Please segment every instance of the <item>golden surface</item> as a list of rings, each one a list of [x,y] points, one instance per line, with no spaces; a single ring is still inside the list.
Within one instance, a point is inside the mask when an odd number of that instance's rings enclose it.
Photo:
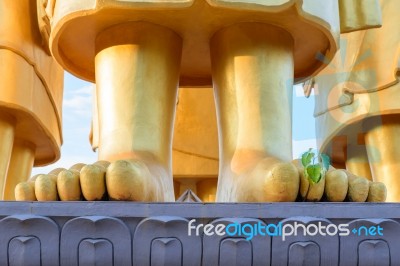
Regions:
[[[1,114],[0,117],[0,154],[1,158],[0,163],[0,196],[2,200],[2,198],[5,185],[7,173],[13,147],[14,135],[15,127],[15,122],[14,118],[3,114]]]
[[[383,0],[381,4],[383,23],[381,28],[346,34],[341,34],[346,48],[337,53],[330,65],[316,77],[317,91],[315,114],[317,121],[317,138],[322,150],[328,150],[333,136],[347,135],[349,140],[356,141],[358,134],[363,132],[359,122],[366,117],[382,114],[389,114],[398,113],[399,107],[398,95],[400,87],[399,83],[400,55],[400,36],[399,31],[400,17],[396,14],[400,6],[400,2],[395,0]]]
[[[366,133],[365,138],[368,156],[373,176],[374,181],[380,181],[387,185],[387,202],[400,202],[400,180],[399,176],[400,170],[400,165],[399,161],[400,157],[400,118],[396,115],[382,117],[381,121],[377,123]]]
[[[343,33],[355,31],[363,29],[378,27],[382,26],[382,20],[380,10],[379,0],[361,0],[363,1],[355,0],[339,0],[340,20],[340,25],[342,34]]]
[[[172,155],[172,159],[175,194],[177,198],[189,188],[204,202],[210,202],[215,201],[216,194],[219,162],[218,156],[218,135],[214,97],[212,88],[180,88],[178,96],[177,107],[174,127]]]
[[[319,53],[331,58],[338,48],[340,26],[338,0],[315,1],[311,0],[256,0],[248,1],[226,0],[191,0],[177,1],[147,0],[141,1],[123,0],[57,0],[51,23],[50,50],[63,67],[80,77],[97,83],[97,102],[98,116],[95,120],[92,137],[93,147],[99,147],[99,159],[134,159],[134,161],[117,161],[115,168],[115,180],[121,180],[112,185],[112,198],[163,200],[170,200],[168,189],[172,189],[171,166],[171,143],[177,86],[207,86],[214,85],[219,131],[219,183],[217,199],[221,201],[293,201],[297,195],[299,182],[298,171],[291,163],[291,91],[294,77],[299,81],[321,70],[323,64],[315,55]],[[191,156],[197,153],[188,151],[188,141],[181,135],[181,141],[174,143],[175,153]],[[370,27],[377,26],[368,19],[353,23],[344,18],[342,27]],[[206,159],[215,158],[209,150],[196,142],[193,148]],[[178,124],[187,125],[188,129],[197,129],[193,120],[197,115],[189,115],[187,120],[179,118]],[[196,188],[193,180],[185,180],[188,174],[183,166],[180,182],[187,182],[186,186]],[[119,171],[124,172],[123,166],[130,169],[130,180],[122,180]],[[213,164],[209,162],[203,173],[211,172]],[[132,195],[123,187],[135,187]],[[346,5],[343,0],[341,9],[347,12]],[[47,5],[43,13],[51,13],[49,9]],[[370,11],[369,16],[379,16]],[[213,134],[206,132],[204,138]],[[210,191],[214,186],[205,186]],[[136,175],[143,173],[145,178]]]
[[[62,142],[61,123],[63,87],[63,70],[48,53],[48,48],[44,45],[38,26],[37,9],[36,0],[2,0],[0,4],[0,69],[1,77],[0,110],[1,114],[0,123],[0,140],[1,144],[0,153],[0,198],[9,200],[14,199],[14,188],[17,183],[28,179],[33,165],[44,165],[56,161],[60,156],[60,146]],[[20,143],[31,143],[26,145]]]
[[[213,92],[212,88],[180,88],[179,93],[174,128],[173,146],[172,150],[173,168],[173,173],[175,178],[202,178],[209,177],[218,178],[218,135],[215,106]]]
[[[199,198],[204,202],[215,202],[216,198],[217,184],[217,179],[215,178],[206,178],[202,180],[201,180],[196,183],[196,193]]]
[[[0,1],[0,61],[8,63],[0,65],[5,90],[0,95],[0,109],[4,115],[0,120],[0,138],[3,142],[0,157],[4,158],[0,173],[9,178],[6,183],[6,197],[11,198],[9,192],[15,181],[26,179],[32,165],[44,164],[57,160],[62,139],[61,131],[62,71],[49,54],[50,51],[64,68],[77,76],[97,82],[97,117],[92,141],[99,150],[99,158],[114,161],[107,170],[107,186],[110,199],[164,201],[173,201],[172,165],[171,167],[172,138],[178,83],[182,86],[214,86],[218,119],[220,150],[218,201],[292,201],[297,197],[299,183],[298,170],[290,163],[291,157],[291,91],[294,77],[299,81],[320,71],[324,66],[315,54],[332,57],[338,48],[339,31],[374,27],[379,24],[379,13],[373,5],[354,9],[354,1],[276,0],[185,0],[181,1],[165,0],[20,0]],[[48,176],[37,180],[35,190],[46,199],[54,199],[56,191],[53,180]],[[188,182],[211,201],[215,185],[211,182]],[[196,145],[206,159],[212,158],[215,151]],[[183,139],[175,152],[186,152],[187,140]],[[352,21],[345,15],[355,12],[358,20]],[[208,162],[206,172],[212,172],[216,165]],[[183,119],[177,122],[191,125]],[[22,167],[17,169],[17,162],[23,163]],[[4,177],[0,187],[3,192]],[[204,137],[215,134],[207,132]]]
[[[32,0],[2,0],[0,4],[0,63],[0,68],[2,88],[0,95],[0,112],[7,112],[17,119],[15,134],[17,138],[29,141],[36,144],[35,165],[43,165],[56,161],[59,157],[59,147],[62,143],[61,124],[63,85],[63,70],[43,48],[41,35],[37,27],[36,6],[36,1]]]
[[[364,177],[372,181],[372,175],[370,166],[366,149],[365,145],[355,145],[350,144],[347,148],[347,158],[345,164],[346,169],[350,171],[352,173],[356,175]]]
[[[337,0],[312,1],[308,0],[303,1],[293,0],[278,1],[264,0],[251,1],[201,0],[173,1],[123,1],[109,0],[105,1],[95,0],[58,0],[56,6],[52,23],[51,48],[53,54],[62,65],[77,76],[84,79],[94,81],[95,77],[95,67],[93,59],[95,55],[95,48],[94,41],[97,35],[105,29],[127,21],[145,21],[164,26],[174,31],[183,39],[182,60],[180,71],[180,84],[185,86],[202,85],[211,85],[211,63],[209,47],[209,41],[213,34],[222,28],[242,22],[260,22],[275,25],[283,28],[289,32],[295,40],[294,55],[295,66],[294,71],[295,77],[301,79],[320,70],[323,63],[315,58],[315,54],[319,52],[331,57],[337,49],[337,38],[339,34],[339,16]]]
[[[162,160],[170,157],[171,147],[173,122],[177,92],[181,44],[181,39],[176,34],[169,30],[152,24],[136,22],[124,24],[106,30],[95,40],[99,51],[96,57],[97,80],[97,90],[99,114],[99,121],[107,126],[100,126],[99,160],[112,160],[116,158],[133,157],[128,153],[132,150],[151,152],[157,159],[170,166],[170,162]]]
[[[157,25],[141,22],[132,22],[123,24],[107,29],[96,38],[96,47],[97,51],[96,60],[97,100],[99,114],[99,137],[99,159],[113,161],[117,159],[140,159],[150,168],[163,168],[167,172],[157,175],[162,186],[169,189],[172,193],[166,193],[167,189],[159,189],[155,198],[162,200],[166,194],[165,200],[173,200],[171,155],[173,122],[177,96],[179,68],[182,41],[180,37],[170,30]]]
[[[280,28],[259,23],[243,23],[229,27],[218,32],[211,41],[211,48],[214,85],[220,141],[220,165],[217,201],[249,201],[250,198],[257,201],[269,201],[267,190],[272,188],[265,187],[265,180],[255,180],[251,175],[251,171],[266,158],[273,157],[279,160],[270,160],[265,166],[265,175],[280,161],[290,161],[292,150],[291,125],[291,93],[293,82],[289,77],[293,77],[293,40],[288,33]],[[265,73],[275,73],[267,76]]]
[[[358,174],[368,176],[368,168],[371,168],[371,179],[384,182],[388,189],[388,201],[400,201],[400,181],[398,177],[400,156],[398,152],[398,126],[400,122],[399,112],[400,108],[399,102],[400,88],[399,76],[400,62],[400,34],[399,30],[400,18],[397,13],[400,8],[400,1],[392,0],[381,0],[380,5],[382,12],[382,28],[342,34],[344,49],[337,53],[331,64],[318,75],[315,79],[317,91],[315,114],[317,121],[317,138],[322,151],[332,155],[335,164],[346,165],[348,169]],[[359,159],[350,154],[355,146],[364,151]],[[367,158],[364,154],[367,150]],[[390,119],[390,124],[386,121]]]
[[[32,168],[34,163],[35,155],[35,148],[33,144],[25,141],[15,140],[14,144],[9,165],[7,175],[6,183],[4,188],[3,199],[6,200],[15,200],[14,190],[17,184],[21,182],[26,181],[31,174]]]

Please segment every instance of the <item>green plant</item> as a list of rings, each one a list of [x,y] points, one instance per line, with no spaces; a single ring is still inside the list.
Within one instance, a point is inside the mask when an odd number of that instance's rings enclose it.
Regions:
[[[321,153],[316,153],[310,148],[308,151],[303,153],[301,157],[301,162],[304,168],[304,175],[307,179],[309,181],[308,188],[307,192],[304,198],[304,202],[307,198],[308,194],[310,190],[311,184],[313,185],[319,183],[320,181],[325,175],[329,168],[330,164],[330,159],[328,155]]]

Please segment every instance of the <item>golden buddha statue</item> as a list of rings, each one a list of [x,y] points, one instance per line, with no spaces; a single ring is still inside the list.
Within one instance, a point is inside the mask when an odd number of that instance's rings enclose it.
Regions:
[[[146,201],[174,201],[172,173],[172,142],[178,87],[213,87],[216,108],[219,139],[219,165],[217,201],[234,202],[293,201],[297,199],[301,182],[301,171],[292,162],[291,113],[291,92],[294,81],[300,82],[320,72],[326,65],[314,56],[319,53],[332,58],[339,47],[340,33],[380,26],[380,11],[376,0],[367,0],[360,4],[354,0],[327,0],[323,1],[305,0],[183,0],[179,1],[159,0],[60,0],[47,2],[46,10],[55,10],[51,17],[50,51],[61,65],[76,76],[96,83],[98,118],[94,131],[94,146],[98,147],[99,159],[113,162],[105,170],[107,191],[110,199]],[[369,184],[363,181],[367,188],[363,201],[367,200]],[[68,173],[71,179],[76,180],[75,173]],[[350,190],[354,190],[353,183],[349,181]],[[351,176],[351,180],[359,178]]]

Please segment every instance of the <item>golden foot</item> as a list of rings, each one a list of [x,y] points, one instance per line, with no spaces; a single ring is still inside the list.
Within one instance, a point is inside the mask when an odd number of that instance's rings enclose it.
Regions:
[[[16,200],[23,201],[52,201],[56,200],[69,201],[86,200],[90,201],[97,200],[107,200],[146,201],[174,201],[174,196],[172,182],[172,177],[167,174],[167,170],[158,164],[154,163],[144,162],[144,160],[118,160],[112,163],[101,161],[89,165],[79,164],[73,166],[69,169],[58,168],[45,175],[36,175],[26,182],[19,183],[15,189]]]
[[[299,175],[297,170],[294,165],[289,162],[284,162],[272,157],[267,157],[260,160],[251,167],[236,176],[233,174],[220,177],[222,179],[219,183],[218,192],[219,200],[222,201],[249,202],[286,202],[295,201],[299,190]]]
[[[164,184],[170,179],[172,182],[172,177],[168,177],[167,171],[160,166],[154,164],[150,166],[142,161],[138,160],[117,160],[108,167],[106,174],[106,181],[108,194],[111,200],[149,201],[167,201],[172,199],[166,199],[165,196],[168,188],[172,194],[174,192]]]
[[[340,202],[344,201],[357,202],[384,202],[386,198],[386,186],[380,182],[372,182],[365,178],[353,174],[346,170],[336,169],[331,166],[329,169],[317,184],[311,184],[304,173],[304,168],[301,164],[300,160],[294,160],[293,163],[297,168],[300,176],[300,187],[298,200],[307,201],[319,201],[324,200],[332,202]]]
[[[346,170],[341,170],[345,172],[348,177],[349,187],[347,199],[350,201],[359,202],[366,202],[364,201],[373,202],[385,202],[387,195],[387,190],[385,185],[381,182],[374,182],[370,181],[366,178],[357,176],[351,173]]]

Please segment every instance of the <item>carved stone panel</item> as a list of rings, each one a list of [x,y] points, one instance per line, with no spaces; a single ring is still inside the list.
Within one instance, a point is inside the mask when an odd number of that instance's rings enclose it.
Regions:
[[[188,235],[188,220],[184,218],[171,216],[157,216],[147,218],[139,223],[135,231],[133,241],[133,264],[142,266],[151,265],[171,265],[175,266],[182,265],[200,265],[202,252],[201,237],[202,236]]]
[[[296,266],[316,266],[320,265],[320,254],[321,254],[319,246],[315,243],[311,241],[306,241],[302,242],[296,242],[290,245],[289,250],[289,259],[288,257],[289,264],[287,265]]]
[[[131,265],[131,234],[127,226],[120,220],[112,217],[96,216],[88,216],[86,217],[80,217],[69,220],[64,226],[61,233],[60,247],[61,251],[60,256],[61,265],[69,266],[76,265]]]
[[[8,251],[9,265],[12,266],[35,266],[41,264],[40,251],[41,248],[39,239],[36,237],[14,237],[9,243],[8,247]]]
[[[59,226],[52,220],[50,218],[32,215],[13,215],[0,220],[0,265],[35,265],[50,266],[59,265]]]
[[[79,257],[79,265],[92,266],[102,266],[113,265],[113,245],[109,240],[105,239],[97,239],[89,238],[81,241],[79,245],[78,251]]]
[[[243,266],[252,265],[252,243],[244,239],[236,238],[227,238],[222,241],[220,247],[220,252],[219,265],[228,265]]]
[[[235,235],[231,234],[232,236],[226,234],[222,236],[215,234],[211,236],[205,235],[203,237],[203,265],[230,265],[270,265],[271,237],[266,235],[255,234],[255,225],[260,226],[258,225],[267,226],[264,222],[258,219],[246,218],[222,218],[213,221],[211,224],[215,226],[222,224],[226,226],[232,224],[236,225],[237,224],[245,231],[253,230],[254,234],[250,240],[248,235],[244,235],[238,232]],[[243,228],[244,224],[248,228]],[[253,225],[252,229],[249,228]]]
[[[154,266],[199,265],[209,266],[216,265],[288,265],[293,266],[336,265],[373,266],[400,265],[400,204],[344,203],[294,203],[240,204],[156,203],[152,204],[124,202],[63,202],[59,203],[33,202],[0,202],[0,266],[32,266],[83,265],[87,266],[116,265],[150,265]],[[296,224],[298,228],[297,233],[282,237],[283,226]],[[332,233],[343,224],[348,229],[347,234],[337,235],[344,230]],[[232,224],[241,228],[227,231],[227,226]],[[261,218],[219,218],[232,216]],[[322,225],[322,235],[314,229]],[[218,225],[223,230],[216,234]],[[308,234],[304,235],[303,228],[308,229]],[[261,233],[256,227],[263,228]],[[87,214],[99,216],[81,216]],[[327,217],[331,220],[315,217]],[[330,234],[326,235],[329,227]]]
[[[281,221],[282,235],[285,230],[293,230],[293,234],[284,237],[280,236],[273,237],[272,242],[272,265],[285,265],[324,266],[337,266],[339,262],[339,235],[320,235],[317,231],[320,226],[325,227],[332,224],[329,220],[310,217],[293,217]],[[285,229],[284,228],[286,224],[292,225],[294,227]],[[329,231],[334,233],[333,224]],[[304,234],[304,229],[308,230],[307,234]],[[296,233],[295,226],[297,226],[297,235]],[[323,233],[327,232],[324,228]]]
[[[400,265],[400,241],[400,224],[394,220],[386,219],[358,219],[349,223],[349,228],[351,232],[349,236],[341,236],[340,265],[365,265],[370,266],[377,265],[381,266],[386,265]]]
[[[162,238],[157,238],[152,241],[151,246],[151,266],[177,265],[182,265],[182,251],[183,249],[182,244],[177,238],[167,237]]]
[[[390,266],[390,249],[386,241],[380,240],[365,240],[359,243],[359,249],[359,261],[359,265],[372,266]]]

